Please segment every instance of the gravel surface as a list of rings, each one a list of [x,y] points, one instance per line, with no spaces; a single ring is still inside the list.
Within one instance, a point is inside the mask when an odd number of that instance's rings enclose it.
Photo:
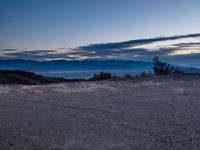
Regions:
[[[126,81],[107,81],[54,84],[37,86],[9,85],[0,85],[0,150],[200,150],[200,75],[181,77],[159,77]]]

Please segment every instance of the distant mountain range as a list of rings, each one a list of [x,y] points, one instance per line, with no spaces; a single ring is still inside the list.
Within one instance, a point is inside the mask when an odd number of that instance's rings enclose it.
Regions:
[[[41,61],[43,62],[28,60],[0,60],[0,69],[12,70],[16,70],[35,71],[41,71],[60,70],[66,70],[70,71],[79,70],[107,70],[112,69],[110,70],[117,69],[149,69],[153,66],[152,65],[150,62],[134,61],[128,61],[108,60],[100,60],[102,61],[94,60],[74,61],[59,60],[53,61]]]
[[[127,73],[134,74],[138,74],[144,71],[151,71],[152,69],[152,63],[150,62],[134,61],[130,61],[108,60],[95,60],[73,61],[67,61],[63,60],[49,61],[43,61],[43,62],[28,60],[16,59],[18,60],[0,60],[0,69],[3,70],[16,70],[29,71],[43,75],[53,77],[75,78],[86,78],[90,77],[95,73],[101,72],[102,71],[107,72],[111,72],[118,75],[123,75]],[[183,68],[184,71],[188,73],[200,73],[200,69],[192,68]]]

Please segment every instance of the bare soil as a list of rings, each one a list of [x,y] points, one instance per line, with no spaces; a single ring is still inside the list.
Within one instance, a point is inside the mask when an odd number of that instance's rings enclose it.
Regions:
[[[181,77],[156,77],[123,81],[110,81],[82,82],[64,83],[34,86],[18,85],[0,85],[0,150],[200,150],[200,75],[189,75]]]

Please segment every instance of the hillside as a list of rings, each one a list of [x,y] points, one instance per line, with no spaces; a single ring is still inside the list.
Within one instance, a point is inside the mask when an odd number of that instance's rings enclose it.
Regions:
[[[58,78],[44,77],[45,76],[35,74],[31,72],[19,71],[20,70],[12,71],[8,71],[0,70],[0,84],[41,84],[54,83],[65,82],[69,80],[67,80],[62,78]]]

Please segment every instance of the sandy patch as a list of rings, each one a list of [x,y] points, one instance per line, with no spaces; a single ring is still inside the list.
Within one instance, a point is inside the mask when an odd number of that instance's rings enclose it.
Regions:
[[[115,90],[115,88],[110,86],[108,85],[110,84],[104,84],[102,85],[93,83],[87,84],[89,83],[80,83],[79,86],[74,87],[64,84],[53,85],[49,86],[51,87],[51,90],[58,92],[72,93],[85,92],[96,91],[100,89],[111,90]]]
[[[175,94],[176,94],[180,95],[185,93],[185,90],[184,89],[179,87],[175,87],[174,90]]]
[[[10,89],[9,87],[4,86],[0,86],[0,94],[5,94],[9,93]]]
[[[21,93],[26,93],[27,91],[31,91],[32,93],[37,94],[43,93],[42,86],[33,86],[28,85],[24,86],[21,86],[23,87],[17,90],[17,91]]]

